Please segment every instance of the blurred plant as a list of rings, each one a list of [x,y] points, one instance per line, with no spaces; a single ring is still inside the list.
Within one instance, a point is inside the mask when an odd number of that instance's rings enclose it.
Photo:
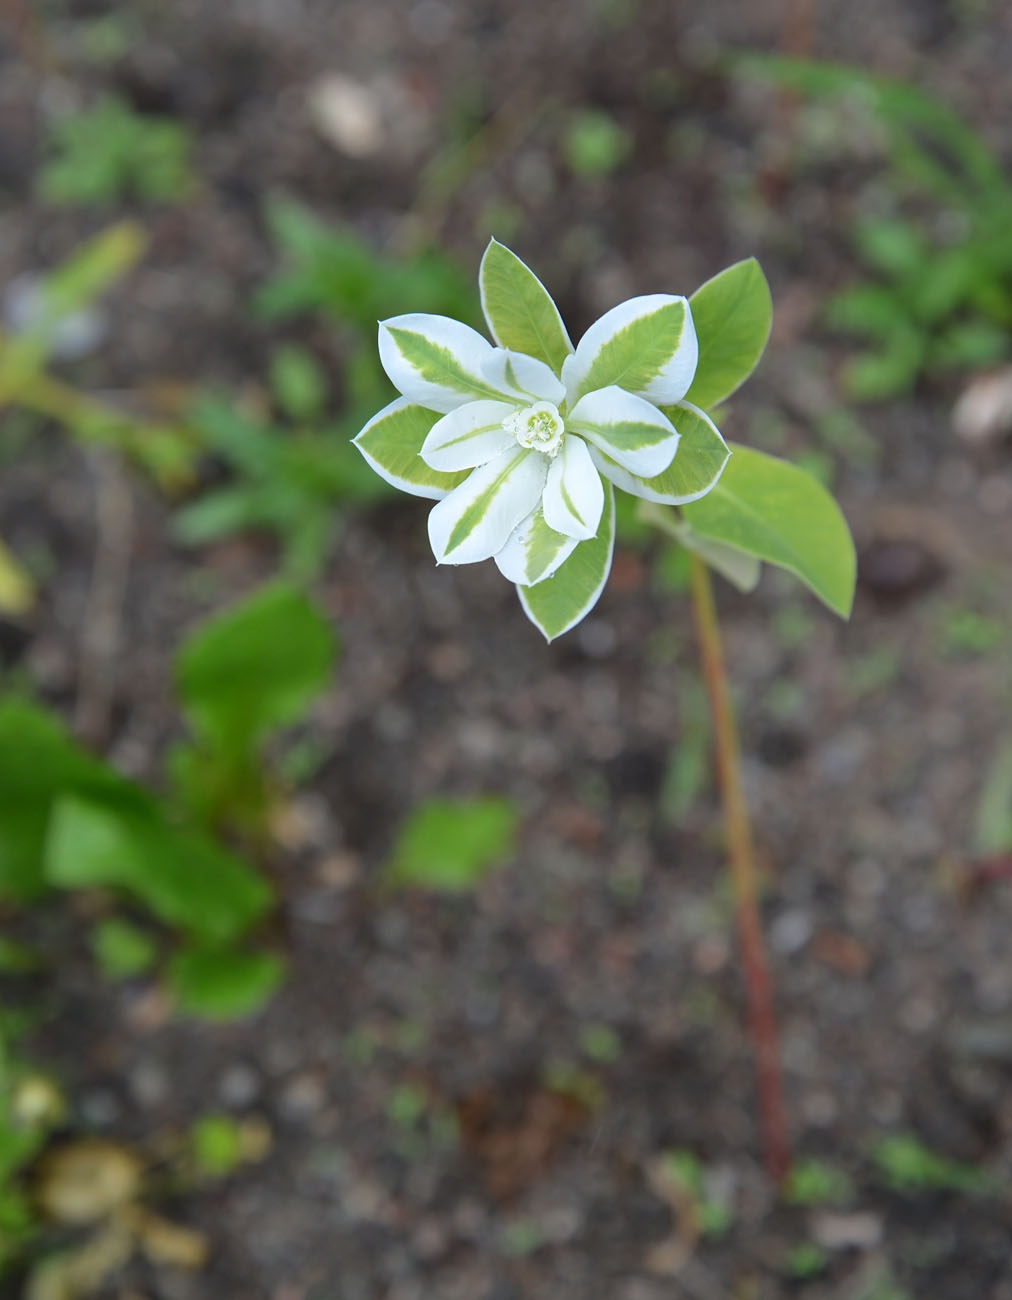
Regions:
[[[111,980],[127,979],[143,973],[156,963],[159,947],[151,934],[123,918],[114,916],[105,918],[93,928],[90,938],[95,959],[103,976]]]
[[[891,166],[908,180],[908,193],[939,206],[930,217],[890,214],[860,219],[853,230],[857,252],[879,278],[844,290],[829,301],[826,316],[831,325],[871,340],[875,348],[851,361],[845,377],[852,396],[866,401],[907,392],[920,374],[942,368],[988,366],[1009,354],[1012,325],[1012,180],[984,140],[955,112],[920,88],[847,65],[751,53],[739,61],[745,68],[799,93],[816,96],[848,96],[860,103],[883,128]]]
[[[176,658],[177,684],[183,712],[193,737],[177,746],[168,758],[177,799],[197,823],[212,827],[225,825],[256,837],[263,836],[280,778],[266,762],[266,749],[278,733],[302,720],[314,700],[330,683],[337,646],[330,624],[309,598],[290,584],[276,580],[203,623],[187,638]]]
[[[433,798],[417,804],[399,831],[386,870],[386,878],[391,885],[401,888],[420,888],[446,893],[465,892],[476,887],[487,872],[512,851],[518,815],[516,807],[508,800],[496,797],[453,800]]]
[[[577,625],[595,607],[611,570],[615,532],[614,486],[639,499],[640,518],[667,533],[688,551],[690,586],[715,739],[757,1061],[768,1171],[777,1182],[788,1172],[789,1152],[771,996],[756,901],[756,876],[740,771],[740,760],[708,565],[747,592],[757,585],[763,560],[793,573],[842,618],[850,613],[855,584],[856,556],[847,524],[825,487],[799,467],[743,446],[728,447],[706,410],[725,400],[751,373],[767,343],[772,309],[768,285],[755,259],[739,262],[707,281],[689,298],[661,293],[637,297],[615,307],[590,327],[575,349],[556,306],[532,270],[493,239],[478,270],[482,306],[495,346],[461,322],[437,314],[408,313],[380,322],[381,362],[401,395],[371,418],[354,441],[380,476],[408,493],[437,501],[429,515],[429,540],[437,562],[472,563],[492,558],[515,587],[524,611],[549,642]]]
[[[996,1192],[995,1180],[986,1172],[974,1166],[943,1156],[927,1147],[913,1134],[896,1134],[882,1138],[872,1150],[872,1159],[889,1187],[897,1192],[912,1192],[942,1190],[985,1195]]]
[[[266,205],[267,223],[283,257],[283,268],[261,288],[255,299],[255,308],[264,319],[272,321],[310,313],[322,313],[341,325],[345,350],[341,430],[356,431],[389,390],[375,353],[376,323],[397,310],[434,309],[464,320],[476,318],[477,303],[472,288],[456,263],[446,255],[432,250],[384,254],[350,228],[330,227],[297,201],[277,196]]]
[[[938,608],[936,637],[941,653],[948,657],[984,655],[996,650],[1008,640],[1009,628],[1003,620],[973,608],[945,603]]]
[[[845,1202],[853,1196],[853,1184],[848,1175],[835,1166],[819,1160],[810,1159],[797,1162],[791,1167],[783,1189],[785,1198],[792,1203],[802,1205],[820,1205]]]
[[[656,1189],[676,1206],[680,1214],[685,1216],[688,1221],[683,1227],[684,1235],[691,1239],[698,1237],[720,1237],[730,1229],[734,1222],[734,1210],[726,1191],[718,1186],[717,1182],[695,1154],[687,1149],[664,1151],[651,1170],[651,1180]]]
[[[597,177],[609,175],[623,163],[631,152],[632,142],[630,135],[611,114],[602,110],[582,109],[573,114],[566,127],[562,142],[563,153],[570,170],[579,177]]]
[[[136,113],[123,99],[107,95],[91,108],[61,116],[53,123],[49,145],[50,158],[43,165],[39,178],[39,190],[43,200],[56,204],[110,205],[130,195],[150,204],[184,199],[194,184],[190,164],[190,137],[185,125],[172,119]]]
[[[173,524],[175,536],[186,545],[202,546],[241,531],[267,530],[276,534],[282,547],[282,572],[299,582],[313,578],[325,563],[333,537],[336,505],[347,500],[371,501],[388,494],[386,486],[367,470],[340,429],[324,422],[326,395],[323,373],[309,353],[289,346],[276,352],[271,371],[275,402],[281,415],[297,424],[294,429],[276,427],[270,419],[244,411],[230,401],[208,396],[199,399],[188,416],[188,427],[203,450],[219,458],[231,472],[231,482],[208,491],[176,512]]]
[[[825,1271],[829,1261],[825,1250],[815,1242],[807,1241],[795,1244],[788,1250],[785,1260],[785,1271],[792,1279],[803,1280],[815,1277]]]
[[[21,1053],[19,1041],[23,1027],[14,1024],[8,1015],[0,1025],[0,1279],[23,1256],[40,1230],[39,1216],[24,1175],[53,1131],[64,1118],[64,1105],[61,1093],[52,1081],[34,1067]]]
[[[22,306],[16,331],[0,331],[0,409],[18,407],[58,423],[80,442],[107,445],[138,462],[161,485],[170,489],[186,481],[191,471],[191,450],[188,438],[179,427],[134,417],[49,375],[47,365],[65,351],[69,337],[79,335],[82,317],[93,310],[98,298],[117,284],[139,260],[147,243],[143,228],[131,221],[112,225],[80,246],[72,255],[33,285],[27,306]]]
[[[1000,744],[991,762],[980,793],[976,809],[974,835],[974,851],[983,858],[1012,853],[1012,739],[1006,738]]]
[[[324,619],[299,591],[276,582],[207,622],[192,634],[178,655],[180,695],[195,736],[171,756],[177,799],[166,803],[80,748],[52,715],[40,706],[10,696],[0,703],[0,896],[28,903],[52,888],[121,891],[184,941],[164,966],[167,979],[182,1010],[216,1019],[252,1012],[277,987],[284,969],[272,952],[244,947],[245,938],[271,907],[272,889],[257,870],[208,834],[206,828],[223,820],[249,833],[262,833],[276,787],[264,766],[263,745],[281,727],[296,722],[330,678],[335,639]],[[99,965],[110,978],[124,978],[146,969],[157,959],[158,943],[146,930],[118,918],[107,918],[93,931],[92,942]]]

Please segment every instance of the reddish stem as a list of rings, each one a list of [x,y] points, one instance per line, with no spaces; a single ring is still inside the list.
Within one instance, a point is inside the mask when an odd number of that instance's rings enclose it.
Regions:
[[[713,725],[718,775],[721,790],[752,1037],[756,1060],[766,1171],[775,1185],[783,1181],[790,1164],[790,1151],[771,986],[757,904],[756,875],[749,819],[741,783],[738,735],[728,689],[721,639],[709,572],[704,562],[694,553],[691,557],[691,583],[694,616]]]

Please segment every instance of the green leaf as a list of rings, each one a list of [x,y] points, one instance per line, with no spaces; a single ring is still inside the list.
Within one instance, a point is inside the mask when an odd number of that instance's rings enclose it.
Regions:
[[[604,509],[596,537],[580,543],[554,574],[533,586],[517,586],[517,592],[525,613],[550,642],[577,624],[595,605],[602,591],[611,567],[615,534],[615,505],[613,488],[607,485]]]
[[[181,831],[167,823],[155,809],[136,811],[110,807],[79,796],[66,795],[54,804],[42,857],[46,882],[64,888],[110,887],[123,889],[145,904],[160,919],[210,941],[227,941],[236,937],[265,912],[271,901],[271,888],[252,867],[200,834]]]
[[[460,892],[473,888],[488,871],[512,851],[518,814],[515,806],[507,800],[495,797],[459,800],[432,799],[416,806],[400,830],[387,869],[388,879],[397,886],[425,888],[442,892]]]
[[[706,539],[727,544],[791,571],[836,613],[848,618],[852,603],[856,571],[855,550],[847,523],[831,495],[815,479],[792,464],[748,447],[737,446],[719,482],[704,498],[683,507],[683,515],[695,533]]]
[[[296,721],[331,680],[337,645],[335,633],[326,618],[302,592],[287,583],[276,580],[200,625],[189,637],[176,658],[176,676],[184,710],[197,733],[230,744],[235,740],[250,744],[276,729]]]
[[[488,245],[479,270],[479,279],[482,307],[492,335],[500,346],[544,360],[558,374],[566,357],[574,350],[555,303],[539,279],[513,252],[493,239]]]
[[[691,297],[689,302],[699,347],[698,363],[686,400],[706,410],[724,400],[744,382],[753,371],[767,343],[772,322],[772,302],[768,284],[758,261],[753,257],[734,264],[704,283]]]
[[[442,472],[431,469],[418,453],[427,434],[440,417],[439,413],[398,398],[372,418],[355,438],[354,444],[380,476],[394,486],[413,494],[431,499],[440,499],[467,477],[470,471]]]
[[[283,961],[275,954],[261,950],[215,949],[194,948],[177,953],[169,965],[169,982],[181,1010],[189,1014],[215,1020],[235,1019],[254,1013],[275,993],[284,978],[285,968]]]
[[[99,922],[92,930],[90,938],[95,958],[103,975],[107,978],[115,980],[128,978],[143,972],[151,967],[157,956],[157,944],[150,934],[122,918],[110,917]]]

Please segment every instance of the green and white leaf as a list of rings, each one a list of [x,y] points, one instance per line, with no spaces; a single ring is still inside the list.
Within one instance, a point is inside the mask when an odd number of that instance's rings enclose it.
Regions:
[[[495,364],[495,353],[491,344],[475,330],[448,317],[419,313],[411,313],[387,319],[379,324],[379,349],[381,364],[394,386],[406,398],[430,409],[445,413],[466,402],[482,398],[497,399],[504,395],[485,377],[484,368]]]
[[[587,443],[581,438],[571,434],[565,434],[559,452],[549,465],[542,501],[544,515],[548,525],[557,531],[582,540],[590,540],[596,536],[604,506],[604,490],[600,475],[591,458]]]
[[[651,502],[643,501],[637,511],[638,518],[655,526],[701,557],[707,564],[743,593],[748,593],[755,589],[761,576],[761,562],[756,556],[724,543],[716,542],[700,536],[670,508]]]
[[[525,613],[550,642],[580,622],[597,602],[611,568],[615,535],[614,491],[610,487],[606,490],[604,510],[597,536],[587,541],[580,542],[551,578],[531,586],[517,585],[518,596]]]
[[[554,301],[539,279],[513,252],[493,239],[488,245],[479,270],[479,283],[482,308],[491,333],[499,346],[543,360],[559,375],[565,360],[573,351],[573,346]]]
[[[671,464],[679,445],[679,436],[673,424],[654,404],[617,386],[610,386],[586,394],[573,408],[567,422],[569,428],[585,436],[590,442],[632,474],[649,476],[658,474]]]
[[[597,448],[592,448],[592,455],[600,471],[618,487],[644,500],[662,504],[681,505],[697,500],[710,492],[721,476],[731,454],[730,450],[711,419],[702,410],[684,402],[663,409],[663,414],[670,420],[680,437],[676,454],[666,469],[649,478],[631,473],[613,458]]]
[[[352,441],[377,474],[393,486],[416,496],[439,500],[466,478],[468,470],[449,473],[432,469],[421,457],[420,450],[429,432],[439,419],[438,413],[402,397],[395,400],[376,414]]]
[[[428,536],[437,562],[456,564],[475,562],[490,558],[504,547],[514,529],[535,507],[542,497],[547,471],[547,458],[539,453],[521,448],[514,444],[513,448],[471,472],[465,481],[431,510],[428,519]]]
[[[504,426],[503,421],[517,409],[515,403],[479,399],[459,407],[438,419],[424,439],[419,455],[431,469],[447,474],[476,467],[502,454],[516,444],[514,436]]]
[[[837,614],[848,618],[852,604],[856,577],[856,554],[848,525],[832,496],[816,479],[793,464],[750,448],[735,444],[734,453],[717,485],[705,497],[682,508],[685,519],[698,537],[735,547],[792,572]]]
[[[698,407],[709,408],[724,400],[748,378],[760,358],[768,340],[772,319],[772,302],[768,284],[757,259],[749,258],[732,265],[707,281],[689,299],[698,342],[698,362],[686,399]]]
[[[687,392],[696,367],[698,346],[692,317],[685,297],[659,294],[634,297],[610,310],[589,328],[577,346],[575,353],[565,361],[562,373],[571,409],[585,393],[615,385],[659,405],[679,401]]]
[[[496,565],[508,580],[522,586],[533,586],[552,576],[563,562],[571,555],[579,543],[579,539],[554,530],[545,521],[543,508],[541,504],[517,526],[504,546],[494,557]]]

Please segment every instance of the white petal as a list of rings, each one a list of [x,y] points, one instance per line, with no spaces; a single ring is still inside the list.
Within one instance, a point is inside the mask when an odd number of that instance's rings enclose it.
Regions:
[[[473,471],[465,481],[447,495],[429,514],[428,527],[430,543],[437,561],[454,564],[474,562],[489,558],[502,549],[516,527],[534,508],[541,497],[547,471],[547,460],[540,454],[515,447],[511,450]]]
[[[563,363],[562,376],[571,403],[577,402],[584,393],[615,384],[659,404],[666,404],[682,399],[691,384],[698,358],[698,344],[688,301],[683,296],[655,294],[632,298],[607,312],[586,331],[574,354]]]
[[[649,401],[615,386],[611,386],[587,394],[578,401],[567,419],[567,426],[580,433],[630,472],[648,477],[658,474],[670,464],[678,447],[679,435],[668,417]]]
[[[443,472],[470,468],[483,464],[515,446],[515,437],[503,427],[503,421],[516,410],[516,404],[489,400],[481,400],[468,403],[444,415],[434,424],[421,447],[420,456],[432,468]]]
[[[583,540],[596,536],[604,504],[604,488],[584,440],[571,434],[565,434],[560,452],[550,463],[543,498],[544,518],[549,527],[568,536]]]
[[[411,313],[389,319],[379,324],[379,355],[384,369],[398,391],[413,401],[432,410],[448,412],[467,402],[483,398],[495,399],[503,396],[484,376],[483,367],[493,354],[492,345],[475,330],[448,317],[419,313]]]
[[[526,399],[547,400],[558,406],[567,395],[564,385],[547,364],[524,354],[497,347],[483,366],[483,375],[493,386],[504,392],[514,392]]]
[[[554,575],[559,566],[567,559],[578,544],[578,538],[566,536],[550,528],[544,520],[543,511],[539,505],[518,525],[502,549],[494,557],[496,565],[509,581],[525,586],[532,586]]]

